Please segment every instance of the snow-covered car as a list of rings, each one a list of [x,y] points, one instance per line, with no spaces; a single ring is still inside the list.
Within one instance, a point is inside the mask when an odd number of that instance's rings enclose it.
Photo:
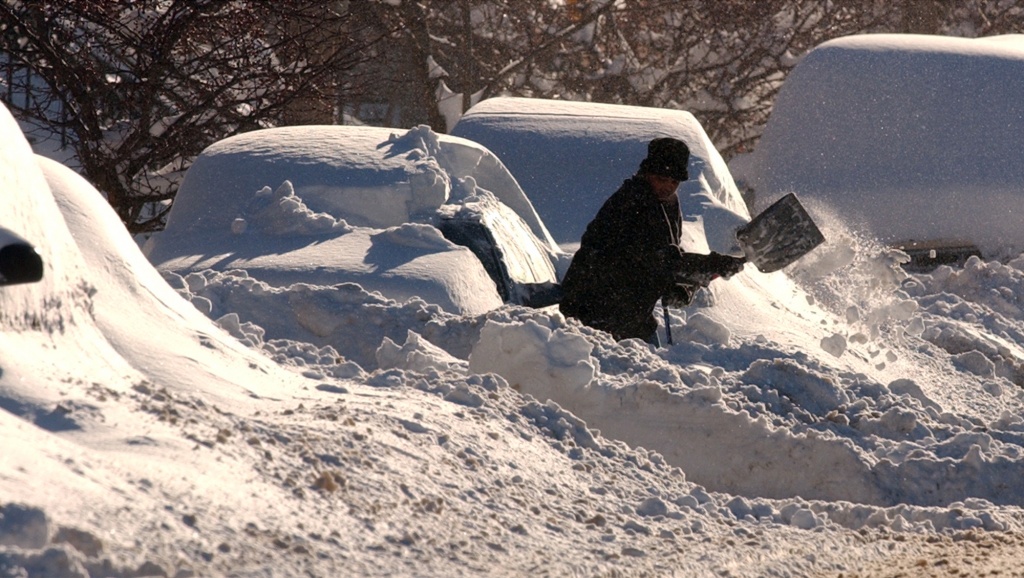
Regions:
[[[399,301],[417,297],[452,312],[476,314],[507,303],[532,304],[535,292],[556,286],[555,261],[561,253],[514,178],[494,155],[481,145],[419,127],[408,131],[364,126],[303,126],[258,130],[226,139],[208,147],[188,170],[182,182],[165,230],[148,240],[143,251],[157,268],[185,275],[193,271],[242,269],[261,281],[277,286],[301,283],[334,285],[349,282]]]
[[[693,250],[704,250],[704,231],[731,230],[735,227],[698,226],[721,216],[739,222],[749,220],[748,210],[726,164],[695,117],[687,111],[645,107],[509,97],[497,97],[484,100],[469,109],[452,129],[452,134],[480,143],[496,154],[514,175],[558,243],[570,251],[577,245],[587,225],[607,198],[636,171],[651,139],[666,136],[680,138],[690,147],[689,180],[681,185],[679,191],[684,218],[698,228],[687,247]],[[736,240],[708,238],[707,242],[720,252],[729,252]]]
[[[1024,34],[972,39],[917,35],[877,34],[846,37],[828,41],[810,51],[788,76],[778,96],[760,143],[750,156],[730,163],[738,179],[748,181],[760,204],[792,191],[805,200],[818,201],[890,245],[906,248],[923,265],[980,253],[986,257],[1017,256],[1024,248]]]

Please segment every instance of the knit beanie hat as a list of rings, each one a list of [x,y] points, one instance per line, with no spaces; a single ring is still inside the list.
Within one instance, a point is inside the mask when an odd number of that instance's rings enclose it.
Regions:
[[[653,139],[648,146],[648,154],[641,164],[641,172],[651,174],[669,177],[679,181],[686,181],[688,177],[688,165],[689,149],[685,143],[675,138],[663,137]]]

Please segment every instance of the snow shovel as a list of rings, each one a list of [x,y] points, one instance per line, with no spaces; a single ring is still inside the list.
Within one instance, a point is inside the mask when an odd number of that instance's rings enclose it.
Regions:
[[[736,231],[736,238],[748,261],[754,264],[759,271],[766,273],[777,271],[794,262],[822,243],[825,238],[794,194],[790,193],[780,199],[758,215],[753,220]]]

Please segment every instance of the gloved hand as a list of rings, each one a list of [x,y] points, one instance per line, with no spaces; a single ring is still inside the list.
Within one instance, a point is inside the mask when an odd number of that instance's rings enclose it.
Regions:
[[[683,264],[675,276],[676,283],[689,283],[701,286],[706,286],[714,279],[718,277],[728,278],[742,270],[745,259],[713,252],[707,255],[688,253],[683,254]]]
[[[706,266],[713,275],[722,277],[726,279],[739,272],[743,269],[746,259],[712,252],[707,257]]]
[[[689,306],[700,287],[686,283],[676,283],[669,290],[661,299],[663,307],[681,308]]]

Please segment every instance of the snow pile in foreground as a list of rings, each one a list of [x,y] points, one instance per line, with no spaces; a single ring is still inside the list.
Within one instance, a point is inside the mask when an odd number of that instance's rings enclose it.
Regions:
[[[382,369],[434,367],[466,374],[497,373],[516,389],[541,400],[551,399],[611,438],[659,452],[669,464],[683,468],[689,478],[709,488],[755,498],[801,498],[890,506],[944,507],[970,499],[1015,506],[1023,497],[1012,480],[1019,473],[1020,377],[1015,371],[1022,356],[1012,337],[1019,335],[1019,323],[987,311],[989,306],[953,297],[949,282],[978,270],[1001,272],[1000,285],[1021,274],[1012,266],[972,262],[960,273],[944,267],[931,276],[910,277],[898,271],[899,254],[877,248],[837,230],[836,245],[825,247],[793,274],[810,290],[750,271],[728,284],[716,282],[713,307],[693,307],[672,317],[677,345],[656,351],[637,343],[612,344],[602,335],[566,321],[555,312],[506,308],[473,318],[446,315],[422,302],[395,303],[361,291],[357,287],[272,289],[243,275],[208,273],[199,284],[167,275],[186,297],[205,306],[215,302],[210,314],[240,337],[272,354],[282,363],[319,365],[322,359],[344,358],[345,362],[319,371],[347,377]],[[924,515],[934,527],[1008,526],[989,515],[969,520],[943,512]],[[974,289],[973,300],[1001,295],[991,306],[1004,311],[1006,295],[973,280],[961,283]],[[344,317],[343,330],[317,336],[310,321],[330,315]],[[292,340],[317,344],[316,355],[299,353]],[[765,310],[786,308],[793,317],[761,316]],[[251,326],[239,324],[237,311],[248,312]],[[783,304],[776,296],[790,290],[790,301]],[[777,301],[766,307],[768,288]],[[321,305],[325,295],[333,296],[329,308]],[[948,282],[925,292],[941,278]]]

